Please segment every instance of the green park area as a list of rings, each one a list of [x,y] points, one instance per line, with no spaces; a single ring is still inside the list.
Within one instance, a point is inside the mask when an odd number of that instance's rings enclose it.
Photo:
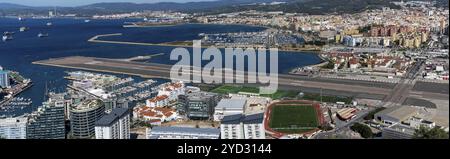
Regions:
[[[224,85],[211,90],[211,92],[222,94],[236,94],[241,93],[245,94],[246,93],[257,94],[264,97],[269,97],[273,99],[289,98],[293,98],[297,97],[298,93],[299,92],[293,91],[291,91],[279,90],[273,94],[259,94],[259,88],[256,87],[240,86]]]

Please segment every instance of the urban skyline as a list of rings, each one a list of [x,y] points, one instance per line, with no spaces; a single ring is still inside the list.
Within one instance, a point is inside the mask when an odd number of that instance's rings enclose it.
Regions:
[[[138,11],[125,9],[117,12],[101,11],[97,8],[81,14],[79,8],[60,10],[47,9],[27,11],[27,9],[0,10],[0,30],[3,34],[0,46],[0,138],[15,139],[267,139],[448,139],[449,129],[449,17],[448,8],[442,6],[441,1],[378,1],[376,7],[368,4],[361,10],[355,9],[361,4],[344,4],[332,13],[313,14],[322,10],[332,10],[336,7],[322,8],[311,7],[308,13],[286,11],[286,5],[296,5],[309,6],[317,3],[294,1],[250,1],[235,1],[231,4],[226,3],[203,8],[184,8],[189,11],[167,9]]]

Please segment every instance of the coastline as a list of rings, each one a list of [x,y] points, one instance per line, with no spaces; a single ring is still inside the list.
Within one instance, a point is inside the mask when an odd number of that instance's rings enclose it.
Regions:
[[[112,33],[114,34],[109,34],[97,35],[89,39],[88,38],[88,42],[101,43],[118,44],[133,45],[152,46],[156,46],[177,47],[185,47],[191,48],[192,46],[192,42],[190,41],[177,41],[161,43],[149,43],[137,42],[119,41],[103,40],[99,40],[99,38],[104,37],[115,36],[119,36],[124,35],[121,33]],[[278,48],[279,51],[287,52],[292,53],[310,53],[317,54],[321,52],[321,50],[317,49],[308,49],[310,48],[304,49],[294,49]],[[201,49],[202,48],[207,48],[212,46],[210,45],[202,45]],[[213,46],[217,48],[223,48],[221,49],[228,48],[225,46]],[[181,44],[176,44],[179,43]]]
[[[112,34],[109,34],[97,35],[89,39],[88,38],[88,42],[99,43],[115,44],[130,45],[152,46],[174,47],[192,48],[192,42],[190,41],[178,41],[162,43],[146,43],[136,42],[118,41],[98,40],[98,38],[104,37],[115,36],[119,36],[124,35],[121,33],[116,33]],[[279,50],[280,51],[288,53],[299,53],[314,54],[318,56],[321,60],[317,63],[316,64],[308,65],[300,67],[296,67],[292,68],[289,72],[289,74],[295,74],[294,71],[305,67],[315,67],[326,64],[327,62],[324,58],[320,56],[321,50],[308,50],[310,49],[304,50],[297,50],[278,48]],[[212,46],[209,45],[202,45],[200,48],[205,49]],[[222,46],[213,46],[220,49],[224,49],[228,47]]]

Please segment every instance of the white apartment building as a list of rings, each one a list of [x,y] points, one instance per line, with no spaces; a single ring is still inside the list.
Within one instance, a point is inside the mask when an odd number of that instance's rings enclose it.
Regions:
[[[157,96],[151,99],[146,100],[146,106],[154,108],[152,107],[164,107],[169,105],[169,97],[166,95],[159,95],[161,96]]]
[[[126,108],[118,108],[112,110],[111,113],[104,116],[99,120],[95,123],[95,133],[96,139],[130,139],[130,114],[128,109]]]
[[[168,98],[169,102],[172,102],[177,100],[179,95],[181,95],[185,94],[185,86],[183,82],[177,82],[173,83],[167,83],[162,85],[160,90],[158,92],[158,96],[166,95]]]
[[[26,139],[26,132],[27,118],[25,117],[13,117],[15,118],[10,118],[0,119],[0,138],[9,139]]]
[[[222,119],[220,128],[221,132],[221,139],[265,139],[264,120],[264,113],[258,113],[260,114],[246,115],[239,114],[226,116]]]

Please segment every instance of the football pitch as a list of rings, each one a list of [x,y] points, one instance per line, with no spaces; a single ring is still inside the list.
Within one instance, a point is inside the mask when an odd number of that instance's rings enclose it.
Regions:
[[[310,131],[318,128],[319,124],[316,109],[310,104],[277,104],[272,108],[270,124],[269,123],[270,128],[279,132],[286,133],[302,133]]]

